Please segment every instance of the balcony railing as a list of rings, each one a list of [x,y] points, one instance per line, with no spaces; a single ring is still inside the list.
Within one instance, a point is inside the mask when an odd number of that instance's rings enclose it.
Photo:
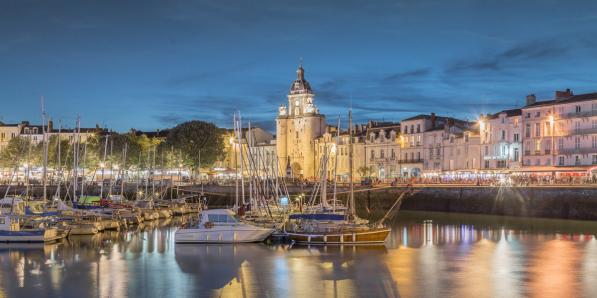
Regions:
[[[419,159],[414,158],[416,159],[401,159],[397,161],[400,163],[406,164],[413,163],[423,163],[423,159],[419,158]]]
[[[580,129],[573,129],[565,130],[561,132],[561,136],[583,135],[588,134],[592,134],[597,133],[597,128],[584,128]]]
[[[579,148],[566,148],[558,150],[557,154],[567,155],[572,154],[597,154],[597,148],[589,147],[581,147]]]
[[[597,115],[597,110],[590,110],[592,111],[576,112],[568,113],[564,113],[559,115],[559,118],[563,119],[574,118],[588,117],[595,116]]]

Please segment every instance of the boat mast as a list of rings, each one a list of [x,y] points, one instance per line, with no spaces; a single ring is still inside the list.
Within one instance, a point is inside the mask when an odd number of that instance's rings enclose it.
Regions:
[[[103,198],[103,194],[104,178],[105,160],[106,160],[107,148],[109,135],[107,134],[106,134],[105,138],[104,151],[101,166],[101,175],[100,194],[100,199]]]
[[[61,195],[61,181],[62,177],[61,156],[61,130],[62,124],[61,126],[61,121],[59,121],[59,125],[57,143],[57,166],[56,166],[58,174],[56,194],[57,198],[60,199]]]
[[[46,125],[46,116],[44,106],[44,99],[42,95],[41,99],[42,121],[42,131],[43,153],[43,170],[42,174],[43,188],[43,193],[44,213],[46,208],[47,192],[47,172],[48,150],[48,146],[47,133],[49,133],[49,123],[50,121],[48,117],[48,125]]]
[[[121,168],[121,172],[122,171],[120,176],[121,182],[121,188],[120,192],[121,200],[123,197],[124,191],[124,187],[126,172],[126,163],[128,142],[127,144],[126,142],[123,151],[123,163]]]
[[[354,194],[353,171],[353,136],[352,113],[352,108],[350,108],[349,111],[349,169],[350,191],[350,210],[352,215],[355,216],[355,209]]]
[[[241,197],[243,205],[245,204],[245,198],[244,179],[244,174],[243,170],[244,170],[243,164],[244,164],[243,160],[242,143],[242,120],[241,115],[239,110],[238,115],[238,132],[239,154],[240,170],[241,188]]]
[[[238,155],[234,154],[235,160],[236,173],[235,186],[235,202],[234,209],[238,208],[239,198],[239,182],[238,180],[239,176],[238,168],[239,170],[238,161]],[[238,138],[236,114],[236,111],[233,116],[233,126],[235,138]],[[231,138],[231,146],[234,146],[234,140],[233,142]],[[233,147],[233,152],[234,152],[234,148]]]
[[[71,201],[73,204],[76,200],[77,187],[78,183],[77,180],[78,172],[77,174],[78,166],[79,149],[80,144],[79,139],[78,130],[80,123],[80,116],[77,116],[74,145],[73,156],[73,170],[72,168],[73,176],[73,197]]]
[[[333,201],[333,212],[337,211],[336,210],[336,203],[337,183],[337,169],[339,150],[339,146],[340,126],[340,116],[338,116],[338,124],[337,128],[336,147],[334,167],[334,180]]]

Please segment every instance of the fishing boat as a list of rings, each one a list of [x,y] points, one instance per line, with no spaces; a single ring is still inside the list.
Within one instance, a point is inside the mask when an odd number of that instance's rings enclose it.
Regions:
[[[175,243],[238,243],[259,242],[263,241],[275,231],[272,229],[260,227],[240,222],[233,211],[226,209],[203,210],[199,224],[193,227],[177,230],[175,234]]]
[[[60,240],[65,236],[61,233],[55,228],[25,229],[21,229],[18,217],[11,215],[0,215],[0,242],[48,242]]]

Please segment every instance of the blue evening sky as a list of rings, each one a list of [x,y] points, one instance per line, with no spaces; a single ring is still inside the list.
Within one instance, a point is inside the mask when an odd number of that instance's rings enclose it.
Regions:
[[[416,114],[429,112],[473,120],[480,114],[523,105],[525,94],[534,93],[541,99],[551,98],[555,89],[571,88],[576,93],[597,92],[597,1],[485,1],[481,0],[301,1],[11,1],[3,0],[0,4],[0,122],[40,121],[40,95],[45,97],[48,114],[72,127],[79,113],[84,126],[99,125],[121,131],[133,128],[148,130],[169,127],[186,120],[197,119],[212,121],[222,126],[232,126],[232,112],[239,109],[245,118],[271,130],[278,106],[284,102],[301,56],[307,77],[317,95],[315,101],[331,123],[352,104],[356,120],[399,120]]]

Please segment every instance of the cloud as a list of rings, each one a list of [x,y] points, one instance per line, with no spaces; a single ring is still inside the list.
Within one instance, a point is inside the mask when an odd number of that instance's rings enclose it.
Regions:
[[[415,79],[419,79],[427,77],[431,74],[432,70],[430,67],[423,67],[425,68],[421,68],[409,71],[404,72],[400,72],[388,75],[382,79],[386,82],[389,83],[395,83],[405,81],[409,81]]]
[[[502,71],[508,68],[525,67],[535,66],[539,63],[543,63],[553,59],[563,57],[570,49],[554,40],[547,41],[538,41],[530,43],[519,44],[489,57],[483,57],[477,60],[465,59],[458,60],[452,63],[444,70],[447,75],[471,73],[493,72]]]

